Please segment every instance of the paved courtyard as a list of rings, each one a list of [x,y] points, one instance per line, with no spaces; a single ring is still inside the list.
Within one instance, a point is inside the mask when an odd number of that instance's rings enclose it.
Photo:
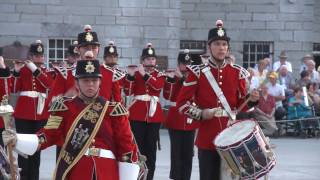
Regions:
[[[272,144],[276,145],[275,152],[277,156],[277,163],[275,167],[271,172],[269,178],[271,180],[319,180],[320,178],[319,174],[320,166],[320,139],[279,138],[280,139],[271,139]],[[156,171],[154,180],[168,180],[168,178],[170,167],[169,138],[168,134],[166,130],[161,130],[161,146],[162,150],[158,151]],[[40,180],[49,180],[52,174],[54,168],[55,162],[55,147],[50,148],[42,152],[42,157],[40,173]],[[199,176],[198,161],[195,155],[194,160],[192,175],[192,180],[198,180]]]

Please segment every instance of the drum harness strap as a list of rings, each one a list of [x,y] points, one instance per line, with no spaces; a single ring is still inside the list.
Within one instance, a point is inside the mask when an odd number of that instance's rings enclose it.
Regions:
[[[217,96],[229,117],[231,121],[235,121],[236,117],[236,113],[232,112],[232,111],[229,104],[226,99],[222,91],[218,85],[214,77],[211,72],[209,67],[206,67],[201,70],[203,72],[207,79],[210,85],[214,91],[216,95]]]

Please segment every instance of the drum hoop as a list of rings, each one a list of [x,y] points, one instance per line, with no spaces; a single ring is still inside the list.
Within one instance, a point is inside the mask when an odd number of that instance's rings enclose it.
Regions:
[[[253,131],[248,135],[239,141],[229,145],[223,146],[218,146],[216,145],[217,148],[224,150],[229,150],[231,148],[238,147],[252,138],[253,135],[254,137],[254,132],[257,131],[256,126],[258,126],[258,125],[255,121],[251,119],[246,119],[248,120],[240,121],[236,122],[231,125],[230,127],[234,125],[235,124],[246,121],[250,121],[255,123],[255,125]],[[216,140],[223,131],[221,131],[216,137],[214,141],[215,142]]]
[[[276,165],[276,161],[274,160],[272,161],[270,161],[266,167],[267,168],[264,168],[257,173],[253,175],[249,176],[251,175],[247,176],[241,176],[241,178],[248,179],[257,179],[270,172],[272,168]]]

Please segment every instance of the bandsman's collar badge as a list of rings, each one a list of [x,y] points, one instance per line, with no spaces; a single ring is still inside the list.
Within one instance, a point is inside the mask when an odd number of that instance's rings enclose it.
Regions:
[[[85,71],[88,73],[93,73],[95,70],[95,68],[91,61],[88,61],[86,66],[85,67]]]
[[[221,28],[219,28],[217,32],[217,33],[219,37],[223,37],[225,34],[224,30]]]
[[[87,32],[85,38],[87,42],[91,42],[93,39],[93,37],[90,32]]]

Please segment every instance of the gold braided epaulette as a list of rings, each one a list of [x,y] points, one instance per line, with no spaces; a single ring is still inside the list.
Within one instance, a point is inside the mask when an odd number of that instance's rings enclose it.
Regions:
[[[125,115],[125,116],[129,115],[129,113],[127,109],[119,102],[109,102],[109,106],[111,106],[113,108],[110,114],[110,116],[121,116]]]
[[[57,96],[56,96],[52,98],[51,105],[48,111],[51,112],[57,112],[64,111],[68,110],[68,108],[65,104],[65,101],[68,101],[73,99],[73,97]]]

